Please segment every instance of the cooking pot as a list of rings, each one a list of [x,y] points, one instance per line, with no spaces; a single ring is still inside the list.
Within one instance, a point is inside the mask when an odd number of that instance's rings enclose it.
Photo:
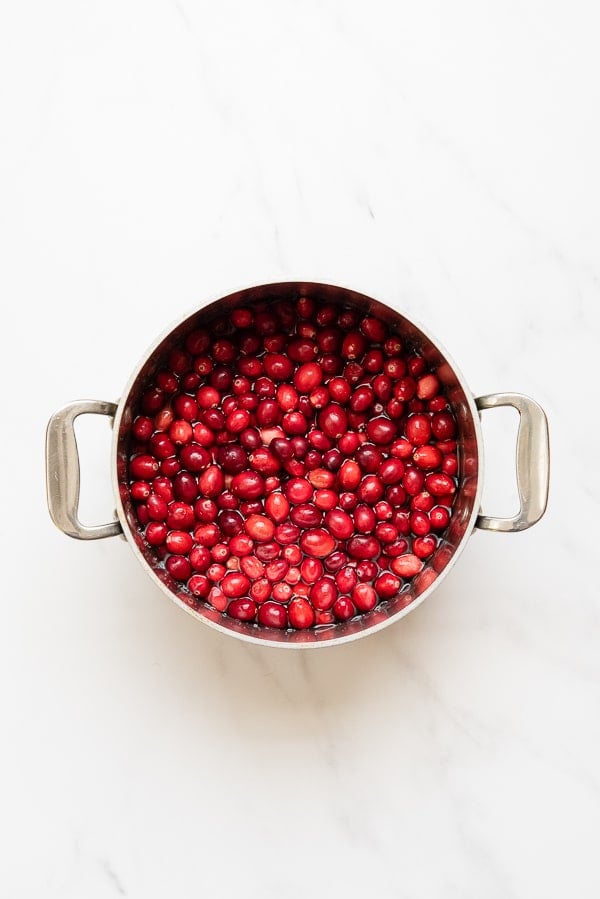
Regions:
[[[288,282],[252,287],[234,293],[203,306],[183,318],[158,339],[135,369],[118,403],[93,400],[75,401],[56,412],[49,422],[46,438],[47,495],[50,514],[57,527],[71,537],[88,540],[123,534],[146,572],[165,594],[194,617],[221,632],[254,643],[286,647],[309,648],[344,643],[375,632],[397,621],[419,605],[443,580],[457,560],[474,528],[506,532],[521,531],[535,524],[546,511],[549,476],[549,449],[547,419],[541,407],[531,398],[516,393],[497,393],[474,398],[455,364],[430,334],[399,312],[364,295],[342,287],[309,282]],[[432,557],[411,583],[409,589],[366,614],[343,623],[307,630],[283,631],[240,622],[193,598],[169,575],[160,559],[144,541],[127,488],[127,469],[129,438],[133,415],[146,384],[172,348],[194,327],[210,328],[211,322],[238,307],[294,299],[301,296],[378,316],[415,351],[421,354],[440,380],[457,421],[458,486],[449,525]],[[483,444],[480,410],[512,405],[520,413],[516,459],[516,475],[520,505],[518,513],[510,518],[498,518],[480,513],[483,484]],[[116,511],[115,521],[88,528],[78,520],[80,472],[74,422],[78,415],[91,413],[109,416],[113,425],[111,465]]]

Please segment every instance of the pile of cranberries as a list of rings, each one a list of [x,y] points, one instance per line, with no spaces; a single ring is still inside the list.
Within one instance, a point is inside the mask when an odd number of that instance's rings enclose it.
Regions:
[[[457,483],[456,423],[435,372],[376,316],[302,296],[290,302],[265,303],[241,309],[192,331],[172,350],[143,392],[132,424],[129,461],[129,488],[143,536],[191,605],[205,603],[229,617],[265,627],[303,629],[347,621],[408,590],[410,583],[431,557],[448,523]]]

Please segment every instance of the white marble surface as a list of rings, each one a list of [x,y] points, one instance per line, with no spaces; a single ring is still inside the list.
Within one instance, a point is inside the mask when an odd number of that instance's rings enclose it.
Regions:
[[[2,722],[0,895],[15,899],[86,899],[180,897],[304,899],[309,896],[447,899],[586,899],[600,895],[597,853],[600,824],[600,621],[596,566],[599,515],[597,373],[600,332],[600,165],[598,7],[588,2],[406,2],[115,0],[93,3],[31,1],[0,7],[0,286],[2,326],[2,533],[4,581],[0,646]],[[54,530],[45,510],[42,452],[44,426],[53,409],[75,397],[117,398],[133,366],[158,331],[199,301],[245,284],[298,277],[346,284],[392,303],[424,323],[450,349],[476,393],[510,389],[530,393],[548,410],[552,432],[553,474],[549,514],[534,530],[518,535],[475,534],[451,576],[421,608],[391,629],[355,644],[308,654],[261,649],[212,633],[175,608],[152,586],[122,540],[77,544]],[[487,414],[487,511],[502,514],[513,502],[514,421],[509,413]],[[93,523],[111,514],[106,421],[82,423],[83,507]]]

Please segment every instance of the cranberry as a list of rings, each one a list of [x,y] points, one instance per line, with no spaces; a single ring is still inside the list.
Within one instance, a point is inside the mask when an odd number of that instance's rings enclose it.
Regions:
[[[154,428],[153,422],[151,418],[147,416],[138,416],[134,421],[132,427],[132,432],[135,438],[141,442],[147,442],[152,435]]]
[[[300,504],[293,507],[290,514],[290,518],[293,523],[299,527],[306,528],[316,527],[321,523],[323,516],[321,511],[311,504]]]
[[[150,479],[155,475],[159,468],[157,460],[152,455],[138,455],[131,460],[129,468],[131,477],[136,480],[146,480]]]
[[[333,605],[338,595],[338,589],[334,580],[329,577],[323,577],[313,584],[309,594],[311,602],[314,608],[320,610],[329,610]]]
[[[424,470],[432,470],[437,468],[441,465],[443,460],[442,453],[434,445],[421,445],[415,451],[413,455],[413,460],[418,467]]]
[[[291,601],[288,608],[288,612],[289,622],[292,627],[296,629],[305,629],[310,627],[314,624],[315,616],[312,605],[305,599],[301,598],[296,598]]]
[[[331,403],[319,412],[318,417],[318,425],[327,436],[335,439],[339,438],[343,435],[347,428],[348,421],[346,413],[342,406],[337,403]]]
[[[147,500],[150,496],[151,492],[150,484],[145,481],[136,481],[131,485],[130,490],[131,495],[134,500],[141,501]]]
[[[358,533],[363,534],[371,533],[374,529],[376,524],[376,516],[372,508],[365,504],[360,504],[355,508],[353,517],[356,530]]]
[[[258,472],[251,470],[246,470],[234,476],[231,482],[231,491],[238,497],[242,499],[256,499],[264,495],[265,489],[265,483],[263,477]]]
[[[288,615],[284,606],[276,602],[270,601],[265,601],[258,609],[258,622],[264,626],[282,629],[287,626]]]
[[[285,522],[279,525],[278,525],[275,531],[275,535],[277,542],[283,545],[289,545],[298,541],[300,534],[300,528],[296,525],[290,522]]]
[[[352,592],[352,599],[357,609],[363,612],[371,611],[376,605],[378,600],[376,590],[371,586],[365,583],[361,583],[356,585]]]
[[[374,588],[381,599],[389,599],[398,594],[401,586],[401,579],[390,572],[386,572],[378,576],[374,583]]]
[[[175,580],[182,581],[187,581],[190,577],[192,573],[192,568],[188,559],[182,555],[170,555],[166,562],[166,567],[168,572]]]
[[[201,545],[197,545],[192,550],[189,555],[192,566],[196,571],[204,572],[209,566],[211,562],[211,555],[207,547]]]
[[[437,539],[431,535],[417,537],[413,542],[413,553],[420,559],[425,559],[432,555],[437,545]]]
[[[456,455],[452,453],[446,455],[443,459],[442,464],[442,472],[451,476],[456,476],[458,469],[458,459]]]
[[[188,582],[188,587],[190,591],[194,596],[198,596],[202,598],[207,598],[210,591],[210,581],[203,575],[197,574],[191,576]]]
[[[265,371],[268,377],[275,381],[286,381],[290,379],[294,372],[294,365],[292,360],[288,356],[278,353],[276,354],[267,354],[264,358],[263,363]]]
[[[352,618],[356,613],[356,608],[348,596],[339,596],[334,603],[332,609],[334,616],[340,621],[346,621]]]
[[[368,475],[361,480],[357,489],[356,494],[359,500],[372,505],[382,498],[384,491],[384,486],[380,479],[374,475]]]
[[[344,593],[352,592],[351,591],[357,583],[357,578],[356,569],[348,566],[342,568],[336,573],[335,580],[337,586],[340,591]]]
[[[307,421],[304,415],[299,411],[284,413],[282,420],[282,425],[286,433],[292,435],[302,435],[306,433],[307,429]]]
[[[304,532],[300,538],[300,545],[302,550],[309,556],[319,558],[323,558],[331,553],[335,546],[335,540],[330,533],[322,528],[316,528]]]
[[[214,498],[222,491],[225,483],[223,474],[220,468],[216,465],[211,465],[200,475],[199,482],[200,491],[205,497]]]
[[[443,530],[448,526],[450,519],[450,515],[447,509],[438,505],[430,511],[429,517],[431,526],[434,530]]]
[[[323,563],[317,558],[306,557],[301,564],[301,575],[303,580],[307,583],[313,583],[323,575]]]
[[[296,362],[303,363],[313,361],[318,354],[318,347],[312,340],[299,338],[290,342],[288,346],[288,352],[290,359]]]
[[[166,539],[166,545],[169,552],[176,554],[184,555],[189,554],[193,546],[193,541],[191,535],[186,531],[180,531],[174,530],[169,533]]]
[[[449,475],[442,473],[431,473],[425,479],[426,489],[435,497],[453,494],[456,488],[453,480]]]
[[[347,491],[356,489],[362,478],[361,466],[355,461],[351,460],[347,460],[342,463],[338,473],[338,480],[342,489]]]
[[[239,572],[232,572],[224,576],[221,582],[221,589],[226,596],[230,598],[238,598],[247,593],[250,587],[250,579],[246,574]]]
[[[275,524],[267,517],[256,514],[251,514],[245,522],[245,528],[248,535],[254,540],[261,543],[265,543],[273,539],[275,531]]]
[[[348,539],[354,532],[354,523],[351,517],[345,512],[340,509],[333,509],[326,514],[325,519],[325,523],[329,531],[335,538],[343,540]]]
[[[151,521],[147,526],[145,532],[145,536],[148,543],[152,546],[157,546],[161,545],[165,542],[168,532],[168,528],[164,523]]]
[[[193,509],[188,503],[175,501],[168,505],[167,520],[168,527],[172,529],[189,529],[194,526],[195,518]]]
[[[355,559],[365,559],[367,560],[376,558],[379,554],[380,550],[380,544],[374,536],[355,536],[348,541],[347,550],[350,556]]]
[[[382,484],[388,485],[396,483],[401,480],[404,474],[404,465],[400,459],[396,458],[389,458],[382,462],[377,471],[377,475]]]
[[[311,499],[314,491],[312,484],[303,478],[295,477],[287,481],[284,487],[285,494],[287,498],[291,503],[296,504],[305,503]]]
[[[453,438],[456,433],[456,423],[454,418],[449,412],[438,412],[432,416],[431,426],[432,432],[435,438],[439,440],[448,440]]]
[[[390,443],[396,435],[396,426],[393,422],[386,418],[378,417],[369,421],[366,429],[370,440],[377,445],[386,444]]]
[[[414,554],[406,554],[400,555],[394,559],[391,565],[392,571],[399,576],[403,578],[409,578],[414,576],[422,569],[422,561]]]

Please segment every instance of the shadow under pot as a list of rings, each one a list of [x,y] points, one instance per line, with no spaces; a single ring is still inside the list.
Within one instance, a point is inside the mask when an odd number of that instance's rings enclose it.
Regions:
[[[123,533],[147,574],[170,599],[196,618],[223,633],[263,645],[308,648],[344,643],[383,629],[416,608],[440,583],[455,563],[474,528],[508,532],[526,529],[543,517],[548,495],[549,455],[547,420],[538,403],[523,395],[503,392],[474,399],[456,365],[424,329],[383,303],[342,287],[306,282],[288,282],[247,288],[210,303],[188,315],[159,338],[136,368],[118,403],[86,400],[71,403],[53,415],[48,425],[46,448],[48,506],[53,521],[66,535],[81,539],[97,539]],[[483,444],[479,410],[512,405],[520,414],[515,468],[521,508],[512,519],[481,515]],[[107,415],[114,423],[111,463],[117,520],[89,528],[78,521],[79,463],[73,420],[86,413]]]

